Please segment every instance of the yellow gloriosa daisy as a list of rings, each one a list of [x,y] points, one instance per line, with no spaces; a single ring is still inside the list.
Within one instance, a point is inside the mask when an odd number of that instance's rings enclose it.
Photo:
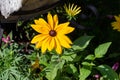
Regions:
[[[48,23],[42,18],[37,19],[39,20],[34,20],[35,24],[32,24],[31,27],[40,34],[36,35],[32,40],[31,43],[35,43],[36,44],[36,48],[41,48],[41,52],[44,53],[45,53],[47,49],[50,51],[54,49],[55,49],[58,54],[61,54],[62,52],[62,47],[69,48],[71,48],[71,45],[69,45],[73,43],[71,41],[66,35],[66,34],[71,33],[74,29],[74,28],[69,26],[69,22],[64,23],[60,24],[58,24],[58,17],[59,16],[55,15],[52,17],[53,16],[49,13],[48,12],[47,19]]]
[[[116,21],[111,23],[112,26],[114,30],[116,30],[120,31],[120,15],[118,16],[114,16]]]
[[[81,11],[80,7],[81,9],[81,7],[76,6],[78,5],[73,4],[69,4],[68,7],[65,3],[64,8],[67,14],[69,19],[74,18],[74,16],[80,13]]]

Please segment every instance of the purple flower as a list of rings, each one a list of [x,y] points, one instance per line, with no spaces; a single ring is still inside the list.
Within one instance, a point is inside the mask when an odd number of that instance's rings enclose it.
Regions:
[[[119,62],[116,62],[112,67],[112,68],[115,72],[119,67],[120,63],[119,65]]]
[[[2,41],[5,43],[9,43],[10,39],[10,38],[9,34],[5,39],[3,36]]]

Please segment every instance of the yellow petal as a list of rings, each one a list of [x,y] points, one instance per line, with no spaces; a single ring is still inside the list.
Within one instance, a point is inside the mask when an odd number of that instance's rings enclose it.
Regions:
[[[75,5],[73,9],[74,12],[77,8],[77,5]]]
[[[56,47],[55,45],[56,49],[56,51],[59,55],[60,54],[62,53],[62,49],[59,41],[55,36]]]
[[[50,52],[51,50],[51,46],[50,45],[52,38],[53,37],[49,36],[45,44],[47,45],[47,48]]]
[[[80,13],[81,11],[80,9],[79,11],[75,11],[74,15],[76,15]]]
[[[50,26],[52,30],[53,28],[53,19],[51,14],[49,12],[47,16],[48,23]]]
[[[111,24],[113,28],[114,29],[118,29],[116,30],[120,31],[120,23],[118,22],[112,22]]]
[[[75,28],[71,27],[64,27],[64,28],[56,32],[59,34],[67,34],[72,32],[72,30],[73,32]]]
[[[39,18],[39,24],[43,27],[45,27],[50,30],[50,26],[44,19],[40,18]]]
[[[36,25],[40,25],[40,27],[46,27],[49,31],[50,29],[49,30],[50,26],[49,25],[44,19],[40,18],[38,19],[40,20],[34,20],[34,21]]]
[[[39,34],[35,36],[31,41],[31,43],[36,43],[45,39],[48,35],[43,34]]]
[[[70,8],[71,12],[73,10],[74,4],[72,4],[72,6]]]
[[[48,50],[51,51],[55,46],[55,41],[54,37],[51,37],[50,46],[49,44]]]
[[[36,44],[36,46],[35,46],[37,49],[41,47],[42,43],[42,41],[38,41]]]
[[[66,27],[71,23],[68,22],[60,24],[56,27],[55,28],[56,31],[59,31]]]
[[[114,16],[116,20],[116,21],[120,22],[120,17],[116,16]]]
[[[82,7],[78,7],[75,11],[76,12],[82,11],[79,9]]]
[[[54,22],[54,26],[55,28],[58,24],[58,16],[56,15],[55,14],[53,18]]]
[[[70,44],[72,44],[72,42],[66,35],[62,35],[62,38],[67,42]]]
[[[48,28],[44,26],[38,25],[33,25],[35,24],[31,25],[32,28],[39,33],[48,34],[49,32]]]
[[[36,25],[40,25],[40,21],[38,20],[34,20],[34,21]]]
[[[62,46],[66,48],[71,48],[71,47],[67,41],[65,39],[63,35],[57,35],[57,38]]]
[[[70,8],[69,9],[70,5],[70,3],[68,8],[66,4],[64,6],[65,11],[68,13]]]
[[[49,44],[48,43],[49,37],[47,37],[47,38],[43,40],[41,48],[41,52],[44,54],[45,53],[47,49]]]
[[[39,28],[40,26],[39,25],[31,24],[31,27],[36,31],[39,33],[40,33]]]
[[[69,11],[71,7],[71,4],[69,2],[68,9]]]

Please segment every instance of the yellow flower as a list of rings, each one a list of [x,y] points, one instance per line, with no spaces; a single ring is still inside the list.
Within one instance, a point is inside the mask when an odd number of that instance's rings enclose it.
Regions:
[[[41,52],[44,53],[45,53],[47,49],[50,51],[52,51],[54,48],[58,54],[61,54],[62,52],[62,47],[69,48],[71,48],[70,44],[72,44],[71,40],[65,35],[69,33],[70,33],[75,29],[73,28],[67,25],[69,25],[69,22],[64,23],[60,24],[58,24],[58,16],[56,15],[55,14],[52,18],[52,16],[49,12],[47,16],[48,24],[44,19],[40,18],[38,19],[40,20],[35,20],[33,21],[36,23],[31,25],[33,29],[39,33],[41,33],[37,35],[32,39],[31,43],[35,43],[36,44],[36,48],[41,48]]]
[[[65,10],[68,15],[69,20],[70,19],[75,17],[74,16],[80,13],[81,11],[80,7],[81,9],[81,7],[76,6],[78,5],[71,4],[73,5],[69,4],[68,7],[65,3],[64,8]]]
[[[118,16],[114,16],[116,21],[111,23],[112,26],[114,30],[116,30],[120,31],[120,15]]]
[[[42,68],[41,69],[39,62],[39,60],[38,57],[32,65],[31,68],[32,72],[36,72],[34,73],[39,74],[41,72]]]

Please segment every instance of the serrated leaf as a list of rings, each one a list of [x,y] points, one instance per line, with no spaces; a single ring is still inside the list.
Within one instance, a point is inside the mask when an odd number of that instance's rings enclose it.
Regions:
[[[95,50],[95,57],[98,58],[102,58],[106,53],[108,49],[111,44],[111,42],[106,42],[108,43],[104,43],[98,46]]]
[[[119,78],[117,74],[112,68],[107,65],[101,65],[97,67],[97,68],[100,72],[104,78],[106,80],[119,80]]]
[[[85,60],[94,60],[95,58],[95,56],[91,54],[89,55],[86,57],[85,56]]]
[[[58,60],[59,59],[59,55],[54,55],[51,57],[51,61],[53,61],[53,62]]]
[[[91,73],[91,68],[88,66],[82,66],[84,67],[80,68],[80,71],[79,80],[86,80],[86,79]]]
[[[73,42],[73,44],[72,48],[75,50],[80,50],[81,51],[85,49],[89,44],[89,43],[94,36],[83,36],[79,38]]]

